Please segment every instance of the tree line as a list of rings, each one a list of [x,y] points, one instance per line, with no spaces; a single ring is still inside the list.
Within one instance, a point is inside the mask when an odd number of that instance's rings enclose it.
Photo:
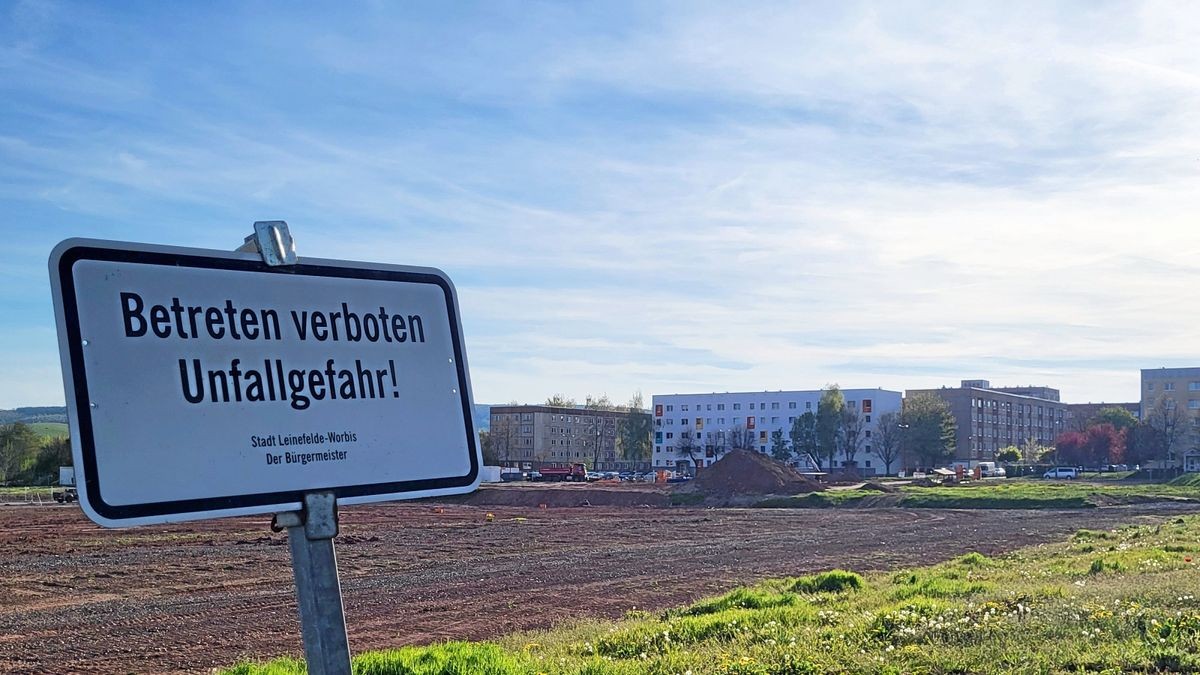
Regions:
[[[1103,408],[1094,416],[1079,423],[1076,428],[1064,432],[1057,437],[1053,448],[1045,449],[1038,458],[1018,455],[1012,447],[1002,453],[1007,458],[1048,462],[1074,466],[1097,467],[1116,464],[1145,464],[1152,461],[1174,462],[1178,452],[1184,449],[1186,438],[1198,421],[1166,397],[1160,397],[1146,413],[1145,419],[1140,420],[1126,409],[1118,407]]]
[[[0,425],[0,485],[49,485],[55,483],[58,477],[58,467],[72,465],[72,455],[70,441],[64,437],[43,438],[28,425],[21,421]]]

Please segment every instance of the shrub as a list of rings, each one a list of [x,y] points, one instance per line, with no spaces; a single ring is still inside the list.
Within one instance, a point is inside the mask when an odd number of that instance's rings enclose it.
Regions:
[[[825,573],[797,578],[791,585],[791,590],[806,593],[833,593],[847,591],[856,591],[862,589],[866,583],[858,573],[842,570],[832,570]]]

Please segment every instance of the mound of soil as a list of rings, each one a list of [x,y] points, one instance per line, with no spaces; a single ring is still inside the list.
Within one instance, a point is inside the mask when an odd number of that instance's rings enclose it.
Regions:
[[[709,467],[700,470],[697,477],[693,482],[695,490],[707,496],[720,497],[736,495],[791,495],[823,490],[823,486],[794,469],[767,456],[753,451],[737,450],[729,453]]]
[[[899,489],[896,486],[875,481],[869,481],[864,484],[864,488],[886,493],[898,493]]]

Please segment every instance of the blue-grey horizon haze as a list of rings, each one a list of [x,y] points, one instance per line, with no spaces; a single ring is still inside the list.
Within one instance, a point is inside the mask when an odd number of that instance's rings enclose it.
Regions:
[[[457,283],[476,401],[540,402],[552,394],[606,394],[617,402],[642,394],[842,387],[928,388],[981,377],[997,384],[1058,386],[1068,402],[1138,400],[1138,369],[1199,364],[1200,320],[1189,299],[1200,283],[1200,60],[1200,5],[1192,3],[633,3],[96,3],[20,0],[0,5],[0,408],[61,404],[64,400],[46,264],[52,246],[73,236],[224,249],[236,248],[255,220],[288,220],[300,255],[440,267]]]

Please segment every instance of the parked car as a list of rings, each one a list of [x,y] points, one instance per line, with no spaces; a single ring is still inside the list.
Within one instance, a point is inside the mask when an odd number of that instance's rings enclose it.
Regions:
[[[1074,467],[1056,467],[1047,471],[1043,474],[1043,478],[1048,479],[1074,479],[1078,478],[1078,469]]]
[[[586,479],[588,482],[592,482],[600,480],[604,477],[601,473],[594,471],[588,471],[586,474]]]

